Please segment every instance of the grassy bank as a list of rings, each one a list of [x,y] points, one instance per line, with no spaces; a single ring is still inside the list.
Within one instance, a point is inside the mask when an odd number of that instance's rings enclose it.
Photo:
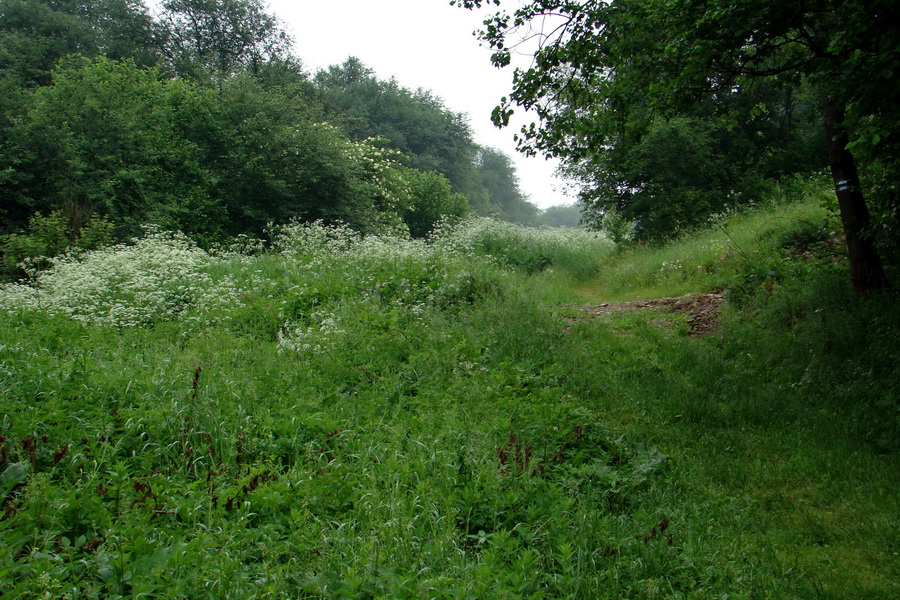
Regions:
[[[7,597],[592,598],[895,598],[900,592],[897,450],[897,312],[887,298],[860,304],[850,296],[825,218],[815,199],[728,217],[677,247],[618,252],[604,239],[579,232],[544,232],[478,221],[444,231],[428,244],[387,238],[359,239],[347,230],[298,225],[279,231],[271,248],[208,254],[169,234],[151,234],[141,243],[62,262],[29,286],[5,287],[0,325],[0,445],[0,592]],[[668,313],[623,312],[567,324],[574,303],[676,294],[720,288],[731,303],[717,336],[685,338],[683,317]]]

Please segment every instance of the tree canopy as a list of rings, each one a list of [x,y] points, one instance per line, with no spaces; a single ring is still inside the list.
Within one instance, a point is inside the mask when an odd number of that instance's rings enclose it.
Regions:
[[[304,69],[281,22],[258,0],[165,0],[154,17],[140,0],[9,0],[0,4],[0,248],[15,235],[16,258],[29,248],[59,249],[59,234],[73,242],[83,237],[79,228],[99,226],[119,240],[138,233],[146,223],[183,231],[205,244],[239,234],[262,235],[269,224],[298,220],[343,222],[362,232],[391,230],[404,224],[414,236],[426,236],[440,220],[475,212],[524,221],[534,210],[521,193],[509,157],[474,143],[467,116],[450,110],[431,91],[406,89],[394,80],[380,80],[356,58],[313,75]],[[31,226],[54,232],[53,243],[28,243],[21,230]]]
[[[393,79],[381,80],[359,58],[351,57],[341,65],[335,65],[316,74],[314,81],[326,118],[341,127],[353,139],[360,140],[370,136],[379,136],[385,139],[387,146],[400,152],[406,157],[409,166],[420,171],[440,173],[448,179],[453,192],[467,196],[471,209],[480,214],[492,215],[522,223],[531,222],[537,210],[520,191],[512,160],[497,149],[480,147],[475,141],[466,115],[449,110],[440,98],[426,90],[409,90]]]
[[[168,64],[176,73],[184,73],[196,76],[200,66],[208,73],[223,77],[245,70],[258,73],[273,64],[291,65],[297,62],[291,54],[292,41],[277,18],[266,11],[264,4],[258,0],[165,0],[162,4],[160,46]]]
[[[355,140],[377,135],[385,138],[390,146],[408,156],[410,166],[423,171],[437,171],[443,173],[450,181],[455,191],[469,195],[476,193],[474,160],[477,151],[467,117],[446,108],[441,100],[426,90],[408,90],[393,79],[381,80],[359,59],[351,57],[344,63],[319,72],[315,79],[326,118],[340,126]]]
[[[746,100],[763,88],[805,90],[824,132],[851,259],[852,279],[861,294],[885,283],[869,228],[869,213],[855,165],[854,152],[888,165],[888,172],[896,172],[898,89],[892,80],[900,61],[900,33],[895,26],[898,8],[886,0],[713,0],[701,2],[677,0],[531,0],[510,11],[501,10],[487,20],[480,36],[494,48],[493,62],[500,67],[510,65],[514,49],[534,45],[532,64],[516,70],[510,96],[493,112],[496,123],[507,124],[514,105],[535,111],[541,123],[520,132],[521,149],[558,156],[570,165],[629,148],[629,142],[647,133],[659,136],[661,125],[643,128],[646,123],[707,112],[708,118],[739,126],[760,115],[779,116],[790,114],[791,105],[779,105],[776,115],[769,115],[768,104],[759,101],[749,112]],[[461,0],[453,3],[467,7],[501,5],[501,1]],[[692,135],[693,151],[702,159],[703,140]],[[894,211],[896,200],[881,198],[883,211]],[[686,122],[673,122],[684,134]]]

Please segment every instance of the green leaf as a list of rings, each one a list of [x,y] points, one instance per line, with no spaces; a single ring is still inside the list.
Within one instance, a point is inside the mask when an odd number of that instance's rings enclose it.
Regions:
[[[19,462],[13,464],[6,468],[0,477],[0,488],[4,496],[17,486],[26,482],[30,474],[30,466],[24,462]]]

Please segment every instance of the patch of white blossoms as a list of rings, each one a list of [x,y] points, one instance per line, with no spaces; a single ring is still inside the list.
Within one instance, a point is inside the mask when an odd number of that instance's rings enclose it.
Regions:
[[[341,336],[346,335],[347,331],[342,328],[336,315],[325,311],[319,311],[310,316],[315,325],[287,324],[277,335],[277,341],[280,350],[298,353],[323,353],[334,349]]]
[[[379,138],[368,138],[358,142],[348,141],[343,152],[354,160],[363,170],[372,187],[376,199],[382,210],[397,208],[404,198],[408,197],[410,192],[409,185],[398,168],[399,164],[398,160],[402,155],[399,151],[378,147],[383,140]]]
[[[470,271],[482,265],[480,276],[484,280],[494,277],[483,269],[493,269],[483,260],[473,255],[463,255],[450,248],[441,247],[419,240],[387,235],[361,236],[347,227],[297,222],[279,228],[273,232],[273,249],[303,271],[307,285],[295,291],[299,295],[309,294],[319,297],[321,287],[340,290],[340,295],[324,301],[328,305],[308,314],[300,321],[287,321],[278,335],[278,343],[281,350],[302,353],[320,353],[329,351],[345,337],[346,329],[341,323],[342,306],[348,302],[365,301],[371,305],[404,311],[417,317],[430,308],[440,308],[466,301],[474,277]]]
[[[50,269],[34,274],[32,282],[4,285],[0,290],[0,304],[8,311],[26,309],[66,315],[84,324],[107,325],[121,328],[143,326],[184,317],[197,320],[210,311],[238,305],[240,301],[237,287],[230,277],[224,276],[214,281],[206,270],[215,259],[181,234],[151,231],[132,245],[119,245],[75,256],[66,255],[52,259]]]
[[[358,232],[343,224],[333,225],[326,225],[321,221],[306,223],[298,220],[282,226],[270,227],[270,232],[272,236],[272,251],[301,262],[318,262],[341,255],[352,248],[360,242],[362,238]]]
[[[241,238],[230,247],[210,255],[181,234],[152,231],[132,244],[52,259],[50,268],[33,274],[29,282],[0,286],[0,311],[34,310],[64,315],[85,324],[135,328],[175,320],[190,324],[213,324],[225,318],[246,319],[250,313],[271,320],[278,331],[278,344],[283,350],[300,353],[321,353],[351,341],[360,326],[358,312],[363,305],[373,314],[400,315],[396,318],[418,320],[431,310],[452,310],[501,292],[510,267],[520,267],[537,257],[536,264],[570,265],[595,262],[607,254],[613,244],[600,234],[574,230],[535,229],[479,218],[443,226],[427,241],[389,234],[363,236],[346,226],[296,222],[269,228],[270,244],[250,238]]]

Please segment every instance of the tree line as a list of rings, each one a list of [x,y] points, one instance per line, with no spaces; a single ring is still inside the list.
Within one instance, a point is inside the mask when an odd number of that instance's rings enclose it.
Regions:
[[[183,231],[204,244],[240,234],[262,235],[268,223],[294,219],[344,222],[365,233],[404,226],[415,236],[425,236],[438,220],[472,212],[520,222],[533,222],[538,212],[519,188],[511,158],[474,142],[466,116],[452,111],[429,91],[406,89],[394,80],[381,80],[357,58],[314,74],[305,69],[280,21],[258,0],[165,0],[153,16],[141,0],[5,0],[0,7],[0,228],[8,254],[29,254],[22,231],[30,225],[65,231],[56,246],[78,241],[83,231],[103,231],[115,240],[134,235],[147,223]]]

